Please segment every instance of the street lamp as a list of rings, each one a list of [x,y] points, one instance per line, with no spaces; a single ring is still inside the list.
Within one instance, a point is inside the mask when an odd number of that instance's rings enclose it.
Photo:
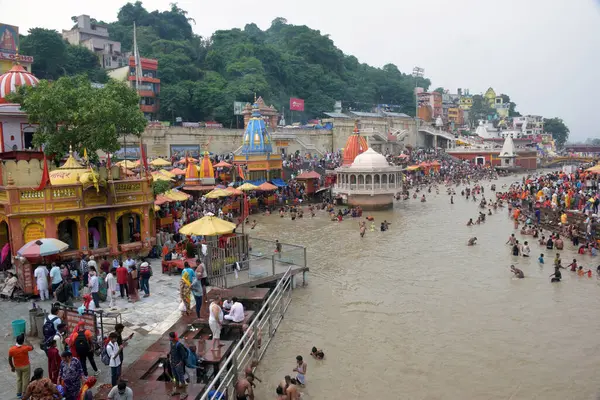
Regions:
[[[424,69],[419,67],[415,67],[413,68],[413,72],[412,74],[415,79],[415,115],[416,131],[418,136],[419,128],[418,106],[419,101],[418,100],[418,95],[417,91],[418,85],[418,78],[422,78],[424,75]]]

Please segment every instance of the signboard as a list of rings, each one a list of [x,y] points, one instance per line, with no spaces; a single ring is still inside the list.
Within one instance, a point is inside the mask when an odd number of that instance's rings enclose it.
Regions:
[[[242,115],[244,107],[244,102],[240,102],[234,101],[233,110],[234,108],[234,115]]]
[[[191,157],[198,158],[200,154],[200,145],[170,145],[170,156],[172,157],[183,158],[187,155]]]
[[[113,152],[113,157],[122,160],[126,159],[133,160],[137,160],[141,158],[140,145],[139,143],[131,143],[133,144],[126,143],[126,144],[114,153]],[[147,149],[146,144],[143,144],[145,151],[147,155]]]
[[[45,237],[45,231],[44,227],[40,224],[36,223],[32,223],[27,225],[23,232],[24,242],[28,243],[35,240],[41,239]]]
[[[290,110],[293,111],[304,111],[304,101],[303,99],[295,98],[290,98]]]
[[[19,38],[18,27],[4,24],[0,23],[0,52],[15,54],[19,46]]]
[[[14,62],[17,57],[17,55],[12,53],[9,53],[4,51],[0,51],[0,59],[9,61]],[[34,60],[32,56],[20,55],[19,53],[18,57],[18,61],[19,61],[26,64],[33,63]]]
[[[198,122],[183,122],[182,125],[183,127],[192,128],[198,128],[202,125]]]
[[[278,147],[285,147],[289,146],[289,141],[285,140],[275,140],[275,145]]]

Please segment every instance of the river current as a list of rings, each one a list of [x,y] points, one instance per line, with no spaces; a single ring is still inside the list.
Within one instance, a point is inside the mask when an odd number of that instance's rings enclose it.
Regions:
[[[282,219],[275,215],[256,218],[259,223],[252,235],[308,246],[309,286],[294,291],[290,308],[256,373],[263,381],[257,388],[257,399],[276,399],[275,388],[285,374],[294,376],[295,356],[302,355],[308,363],[307,385],[303,390],[305,399],[546,399],[596,399],[600,388],[596,367],[600,364],[600,279],[579,277],[568,271],[563,271],[563,282],[550,284],[554,254],[541,248],[531,236],[523,237],[514,230],[506,208],[500,209],[483,224],[467,228],[466,221],[477,218],[478,204],[461,196],[459,187],[452,206],[445,187],[440,186],[440,193],[426,194],[429,200],[423,204],[417,199],[396,202],[393,211],[373,212],[377,228],[384,219],[391,222],[390,230],[370,232],[360,239],[357,219],[347,218],[342,223],[330,222],[323,210],[314,218]],[[532,258],[513,257],[505,243],[510,233],[516,233],[520,241],[529,240],[532,251]],[[600,259],[577,255],[569,242],[561,253],[564,266],[576,257],[582,266],[595,268]],[[486,198],[492,196],[491,183],[496,183],[498,189],[518,179],[511,177],[484,183]],[[323,361],[313,360],[309,354],[312,346],[322,348],[327,356]],[[514,279],[508,267],[512,264],[523,270],[526,279]],[[476,246],[466,247],[467,240],[474,235],[479,239]],[[546,264],[541,268],[537,261],[540,252],[545,254]]]

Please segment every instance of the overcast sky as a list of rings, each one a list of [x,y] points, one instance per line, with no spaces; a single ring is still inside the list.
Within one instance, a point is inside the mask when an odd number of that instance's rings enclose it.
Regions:
[[[209,1],[183,0],[177,2],[196,22],[194,29],[197,34],[208,36],[218,29],[243,28],[246,23],[255,22],[261,29],[267,29],[274,17],[285,17],[291,24],[305,25],[329,35],[340,49],[364,62],[380,67],[393,62],[404,72],[410,72],[414,66],[421,66],[434,87],[442,86],[456,93],[456,88],[469,88],[472,94],[481,93],[491,86],[499,93],[509,94],[521,113],[563,118],[571,130],[571,140],[582,140],[588,137],[600,137],[599,121],[600,103],[597,99],[600,93],[600,0],[375,0],[367,1],[315,0]],[[70,28],[72,15],[87,14],[99,20],[114,21],[119,8],[126,3],[122,0],[60,0],[55,2],[46,0],[0,0],[0,22],[19,26],[22,33],[35,26],[59,30]],[[145,0],[143,5],[150,11],[168,9],[170,0]]]

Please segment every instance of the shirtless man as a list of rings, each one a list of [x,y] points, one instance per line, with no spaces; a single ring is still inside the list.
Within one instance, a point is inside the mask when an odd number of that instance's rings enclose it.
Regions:
[[[238,380],[235,386],[235,394],[237,400],[254,400],[254,395],[252,386],[253,376],[248,376],[239,380]]]
[[[283,389],[287,396],[287,400],[299,400],[300,398],[300,392],[299,392],[297,387],[292,381],[291,377],[288,375],[286,375],[284,381],[281,382],[279,386]]]
[[[472,246],[476,244],[477,238],[475,237],[473,237],[468,240],[468,246]]]
[[[288,400],[288,397],[284,390],[281,386],[279,386],[276,388],[276,392],[277,396],[276,400]]]
[[[524,274],[523,271],[517,268],[513,265],[511,265],[511,272],[513,272],[514,276],[520,279],[524,278]]]

